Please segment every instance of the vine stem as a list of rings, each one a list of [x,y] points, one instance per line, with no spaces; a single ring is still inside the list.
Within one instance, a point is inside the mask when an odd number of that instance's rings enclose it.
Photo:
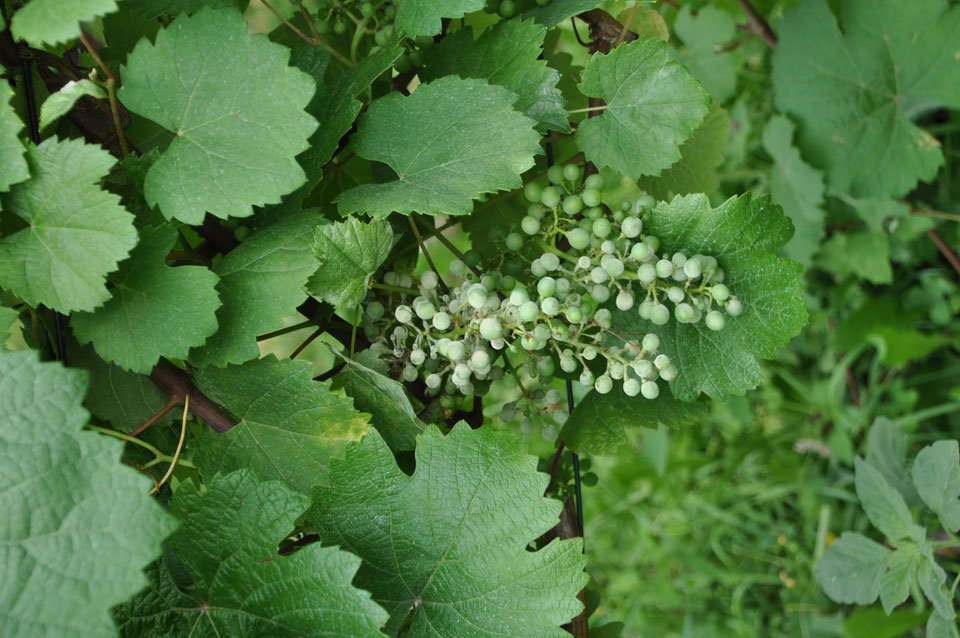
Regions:
[[[611,48],[614,48],[622,42],[634,18],[638,8],[640,7],[640,3],[637,3],[633,8],[625,23],[624,23],[621,31],[616,40],[612,43]],[[582,521],[581,526],[582,528]]]
[[[960,274],[960,259],[938,233],[933,229],[929,229],[925,232],[931,240],[935,243],[938,249],[944,257],[958,274]]]
[[[775,48],[777,44],[777,39],[768,23],[756,10],[752,5],[749,0],[737,0],[737,3],[746,16],[750,25],[751,30],[762,38],[771,48]]]
[[[181,452],[185,437],[187,420],[189,412],[190,393],[187,393],[184,400],[184,406],[181,427],[181,431],[179,441],[171,462],[165,474],[156,485],[147,494],[156,494],[162,486],[172,474],[177,464]]]
[[[358,305],[355,310],[354,317],[354,321],[351,330],[350,355],[350,358],[353,359],[355,352],[356,338],[358,323],[359,325],[361,307],[362,306]]]
[[[112,115],[118,138],[121,151],[124,156],[128,155],[129,149],[124,133],[119,111],[119,105],[116,96],[116,78],[112,71],[108,68],[90,42],[85,33],[81,30],[79,37],[81,42],[97,63],[107,77],[105,83]]]
[[[309,327],[316,324],[316,321],[311,319],[274,331],[257,336],[257,341],[264,341],[279,336],[300,330],[306,327]]]
[[[577,113],[590,112],[603,111],[608,109],[610,105],[600,105],[600,106],[580,108],[578,109],[569,110],[568,113]]]
[[[129,434],[132,437],[136,437],[148,428],[154,424],[176,406],[179,402],[172,397],[162,408],[141,425]]]
[[[423,239],[421,235],[417,224],[412,213],[409,213],[408,219],[421,251],[431,269],[434,271],[438,278],[439,285],[444,293],[449,293],[448,289],[439,271],[435,265],[426,247]]]
[[[277,9],[270,4],[269,0],[261,0],[261,3],[298,36],[313,46],[320,46],[326,50],[338,60],[349,67],[353,67],[354,63],[328,44],[321,38],[308,14],[299,0],[297,1],[311,30],[316,35],[313,37],[308,36],[280,13]]]
[[[420,294],[419,291],[414,289],[375,282],[371,282],[370,285],[371,288],[383,290],[391,292],[416,296]]]
[[[463,261],[464,257],[463,253],[458,249],[440,232],[436,232],[431,234],[438,239],[455,257]],[[478,278],[481,276],[481,272],[474,266],[467,265],[470,269]]]
[[[294,359],[300,354],[316,339],[323,334],[324,328],[321,327],[309,335],[291,354],[289,358]]]

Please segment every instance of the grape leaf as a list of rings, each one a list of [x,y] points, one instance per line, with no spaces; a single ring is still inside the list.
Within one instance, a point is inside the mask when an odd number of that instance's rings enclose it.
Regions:
[[[14,39],[22,39],[36,46],[53,45],[71,40],[80,34],[80,22],[86,22],[117,10],[117,0],[72,0],[66,3],[61,0],[31,0],[27,4],[16,12],[11,21],[11,31]]]
[[[545,6],[534,5],[523,13],[523,17],[532,17],[539,23],[548,28],[554,27],[571,17],[596,8],[602,0],[552,0]]]
[[[0,83],[0,166],[4,167],[0,175],[0,191],[8,191],[11,185],[26,180],[29,176],[29,171],[27,163],[24,157],[25,148],[18,138],[23,126],[10,103],[10,99],[13,95],[13,89],[6,83]]]
[[[311,78],[288,64],[290,49],[270,42],[264,35],[247,35],[247,26],[238,11],[202,9],[192,16],[181,14],[171,25],[157,33],[155,44],[143,39],[131,53],[121,71],[124,83],[119,98],[130,110],[153,121],[175,134],[174,140],[146,174],[145,195],[150,206],[158,205],[167,219],[175,218],[190,224],[201,224],[206,211],[221,218],[251,216],[254,205],[274,204],[305,181],[305,175],[294,157],[307,148],[307,140],[318,123],[304,111],[315,90]]]
[[[715,104],[702,123],[688,140],[680,146],[681,158],[677,162],[661,172],[659,177],[643,176],[638,181],[638,185],[659,200],[668,201],[675,195],[685,195],[691,193],[712,193],[718,188],[719,180],[716,169],[723,163],[724,157],[723,153],[726,146],[731,124],[727,112]]]
[[[555,525],[562,504],[542,496],[549,478],[536,471],[536,459],[523,453],[511,436],[484,428],[473,430],[461,422],[446,437],[431,426],[417,439],[415,472],[409,477],[399,469],[389,448],[374,430],[359,444],[348,447],[345,460],[332,460],[329,485],[314,488],[316,506],[308,517],[315,523],[324,542],[339,544],[364,559],[353,583],[368,590],[391,614],[385,630],[394,637],[404,624],[407,638],[434,636],[480,637],[567,636],[559,627],[582,609],[575,595],[586,583],[580,539],[555,540],[534,553],[526,545]]]
[[[914,523],[913,518],[902,496],[887,482],[879,471],[858,457],[855,460],[855,482],[857,495],[865,512],[872,523],[895,545],[902,539],[910,539],[919,540],[925,536],[925,529]]]
[[[705,195],[687,195],[659,205],[644,218],[644,231],[659,238],[663,255],[681,251],[688,255],[699,253],[714,256],[725,272],[725,282],[743,304],[743,314],[729,320],[721,332],[713,332],[702,323],[682,324],[673,320],[660,327],[640,318],[635,311],[615,313],[614,323],[628,333],[657,333],[661,340],[661,350],[673,360],[681,374],[670,384],[675,397],[684,401],[693,401],[702,392],[718,400],[730,394],[742,394],[762,380],[755,356],[770,358],[801,330],[807,319],[800,278],[801,268],[798,263],[776,257],[776,253],[792,234],[791,223],[767,196],[752,200],[747,196],[733,198],[712,209]]]
[[[249,0],[126,0],[126,4],[134,11],[150,18],[155,18],[167,15],[175,15],[179,13],[193,13],[205,7],[217,9],[238,8],[242,10],[246,8]]]
[[[283,327],[283,318],[296,313],[296,308],[308,297],[303,288],[317,264],[310,248],[314,228],[324,220],[315,209],[288,216],[271,225],[256,231],[222,259],[213,270],[220,278],[217,288],[222,304],[217,313],[219,328],[201,347],[192,351],[188,359],[196,366],[223,366],[229,363],[240,363],[261,356],[256,340],[257,335]]]
[[[88,415],[81,405],[87,384],[86,374],[54,363],[41,363],[35,351],[7,352],[0,349],[0,496],[4,522],[0,531],[0,558],[4,566],[4,584],[0,591],[0,636],[116,636],[116,629],[109,615],[110,608],[137,592],[146,584],[142,569],[161,552],[161,541],[175,528],[175,521],[148,495],[149,479],[120,463],[122,442],[83,429]]]
[[[32,179],[14,186],[10,192],[2,195],[2,208],[19,216],[29,226],[0,240],[0,283],[32,305],[43,304],[64,313],[77,310],[90,311],[111,297],[104,284],[105,276],[116,268],[138,241],[132,216],[120,206],[118,197],[102,190],[94,184],[115,164],[107,151],[79,140],[60,141],[50,137],[38,146],[30,146],[26,154]]]
[[[416,436],[424,430],[425,425],[415,414],[402,384],[398,381],[382,374],[376,368],[379,362],[377,353],[368,350],[359,353],[352,359],[344,359],[345,365],[335,378],[343,387],[347,395],[352,398],[357,409],[372,414],[372,423],[391,448],[399,451],[415,449]]]
[[[113,286],[111,299],[91,313],[75,314],[70,320],[79,343],[92,342],[98,354],[104,359],[132,372],[148,373],[161,357],[185,358],[192,347],[199,346],[218,329],[215,314],[220,304],[215,288],[219,278],[203,266],[168,267],[165,263],[166,256],[177,240],[176,228],[170,226],[142,229],[140,242],[117,272],[109,278]]]
[[[804,162],[798,150],[793,146],[794,126],[786,117],[778,115],[771,118],[763,131],[762,142],[764,148],[774,160],[769,182],[769,189],[775,203],[781,206],[793,222],[796,232],[793,237],[783,248],[783,254],[808,266],[818,246],[823,230],[824,212],[822,208],[824,188],[822,173],[814,169]]]
[[[921,450],[917,456],[912,471],[915,486],[921,498],[939,517],[944,528],[952,532],[960,530],[960,464],[960,447],[955,439],[935,442]]]
[[[442,27],[441,18],[460,18],[471,12],[482,10],[485,4],[484,0],[405,0],[397,4],[395,28],[398,32],[405,33],[411,38],[422,35],[431,36],[439,34]]]
[[[426,81],[449,75],[457,75],[462,78],[479,78],[508,89],[518,95],[513,107],[539,123],[541,130],[551,129],[567,132],[570,128],[562,94],[557,87],[560,75],[540,58],[547,29],[532,20],[508,20],[487,30],[475,41],[471,29],[464,29],[444,38],[440,44],[429,49],[426,67],[420,76]]]
[[[950,7],[938,0],[919,0],[907,4],[888,0],[851,0],[843,4],[842,25],[838,25],[825,0],[811,0],[785,12],[779,27],[779,41],[773,55],[772,77],[777,108],[795,115],[800,124],[799,143],[802,153],[816,166],[824,170],[832,193],[848,193],[855,196],[902,197],[921,180],[931,180],[944,159],[938,141],[910,121],[909,107],[927,99],[949,108],[960,108],[960,68],[956,35],[960,30],[960,7]]]
[[[41,131],[71,110],[78,100],[84,96],[90,96],[96,98],[107,98],[107,93],[100,86],[87,79],[68,82],[58,91],[50,95],[44,102],[41,108],[39,124]]]
[[[828,596],[834,601],[847,604],[869,605],[876,600],[880,592],[880,584],[891,554],[890,550],[860,534],[853,532],[844,532],[841,537],[829,545],[817,564],[814,575],[817,582]]]
[[[0,350],[4,349],[4,344],[10,336],[12,328],[18,317],[16,310],[0,305]]]
[[[636,427],[656,429],[661,425],[672,427],[694,424],[706,414],[706,402],[686,403],[676,400],[665,387],[657,399],[649,400],[639,396],[630,397],[623,393],[622,386],[618,385],[611,393],[600,394],[592,390],[579,402],[562,430],[561,438],[571,450],[580,453],[588,452],[594,455],[610,454],[627,441],[627,429]]]
[[[329,391],[327,384],[313,381],[313,367],[307,361],[278,360],[273,355],[224,369],[205,368],[196,375],[196,384],[203,393],[241,419],[238,424],[225,433],[207,432],[195,442],[196,462],[206,477],[248,467],[265,480],[281,479],[294,490],[307,494],[311,485],[324,480],[331,456],[340,455],[350,441],[359,440],[370,427],[367,417],[353,409],[352,401]]]
[[[889,258],[889,239],[885,234],[870,232],[862,229],[834,233],[822,246],[815,260],[817,265],[842,278],[852,274],[877,284],[891,283],[893,274]]]
[[[357,306],[366,296],[370,277],[380,266],[389,255],[393,243],[394,235],[389,223],[382,220],[375,220],[370,223],[363,223],[354,216],[342,222],[318,226],[314,234],[313,252],[320,266],[307,282],[307,289],[310,294],[331,304],[341,310]]]
[[[519,175],[534,165],[534,155],[540,152],[539,136],[534,129],[534,122],[511,108],[516,96],[509,91],[481,80],[446,77],[420,86],[409,97],[395,93],[374,101],[359,119],[357,132],[351,140],[358,156],[388,164],[399,177],[395,181],[357,186],[341,194],[337,200],[341,214],[365,212],[376,217],[387,217],[391,212],[466,215],[472,211],[472,199],[484,193],[516,188],[523,184]]]
[[[588,160],[600,167],[609,167],[634,179],[644,175],[658,175],[681,158],[679,146],[691,136],[707,115],[710,104],[709,94],[684,68],[669,57],[666,42],[639,39],[619,46],[607,55],[597,54],[591,56],[584,69],[579,87],[586,96],[604,98],[608,106],[600,116],[586,119],[578,126],[576,134],[578,144]]]
[[[349,585],[361,561],[340,549],[311,544],[289,555],[277,555],[278,544],[292,531],[296,520],[309,505],[309,500],[278,481],[260,481],[252,471],[240,470],[225,476],[218,475],[206,481],[202,495],[189,482],[175,492],[170,510],[183,524],[169,540],[170,548],[194,582],[190,589],[180,590],[175,583],[169,557],[155,569],[150,588],[116,611],[123,635],[147,638],[189,635],[194,638],[257,637],[293,638],[302,636],[328,638],[383,636],[377,629],[386,620],[386,613],[370,599],[370,595]]]
[[[117,68],[126,61],[127,56],[142,38],[146,38],[152,41],[161,25],[159,21],[142,15],[132,10],[129,1],[120,4],[119,10],[106,16],[102,22],[105,45],[100,51],[100,56],[112,68]],[[162,0],[165,5],[171,4],[166,0]],[[126,157],[136,157],[136,155],[129,155]]]
[[[685,5],[678,13],[673,26],[675,32],[687,47],[678,52],[675,58],[689,69],[693,76],[701,82],[716,102],[721,103],[733,96],[736,90],[737,70],[737,61],[729,51],[717,51],[717,48],[733,40],[737,34],[737,25],[730,13],[710,5],[705,6],[696,12],[692,11],[689,5]]]

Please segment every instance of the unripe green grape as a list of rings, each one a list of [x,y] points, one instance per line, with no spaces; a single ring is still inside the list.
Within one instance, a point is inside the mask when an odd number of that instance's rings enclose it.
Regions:
[[[666,278],[670,277],[673,273],[674,269],[674,263],[666,259],[662,259],[657,262],[655,267],[657,276],[661,278]]]
[[[458,277],[462,277],[467,271],[467,267],[465,263],[459,259],[455,259],[450,262],[449,268],[451,273]]]
[[[528,235],[534,235],[538,233],[540,229],[540,221],[534,217],[528,215],[521,219],[521,230]]]
[[[573,183],[577,182],[580,178],[581,174],[581,170],[579,166],[575,164],[568,164],[563,167],[563,177],[569,182]]]
[[[516,415],[516,403],[505,403],[502,407],[499,416],[500,420],[507,423],[511,422],[515,419]]]
[[[553,271],[559,268],[560,262],[559,257],[555,254],[551,252],[548,252],[543,254],[540,258],[541,263],[547,271]]]
[[[536,320],[540,312],[539,306],[534,301],[527,301],[522,304],[519,309],[519,315],[521,320],[525,322],[532,322]]]
[[[486,304],[487,296],[487,291],[482,284],[474,284],[468,289],[467,298],[469,305],[476,309],[481,309]]]
[[[651,380],[652,381],[644,381],[641,385],[641,392],[644,398],[651,400],[657,398],[659,394],[659,387],[656,382]]]
[[[538,374],[545,378],[553,375],[555,371],[555,365],[553,361],[548,355],[537,360],[536,367]],[[559,398],[555,401],[547,401],[553,403],[558,402]]]
[[[650,312],[653,306],[653,303],[649,301],[643,301],[638,307],[638,313],[641,318],[646,320],[650,320]]]
[[[432,325],[438,330],[444,331],[448,329],[452,322],[451,316],[445,312],[437,312],[432,319]]]
[[[545,276],[539,280],[537,284],[537,291],[542,296],[551,296],[555,294],[556,290],[556,281],[553,277]]]
[[[384,14],[386,18],[390,19],[394,17],[396,12],[396,7],[392,4],[388,4],[384,9]]]
[[[708,328],[715,331],[719,331],[723,329],[725,325],[725,319],[722,313],[715,310],[708,313],[705,318],[705,323]]]
[[[441,381],[441,376],[435,373],[430,373],[425,379],[425,383],[428,388],[434,389],[439,388]]]
[[[637,396],[641,390],[641,386],[640,382],[636,379],[632,378],[624,379],[623,386],[623,390],[626,395],[632,397]]]
[[[601,244],[600,248],[605,257],[612,256],[616,251],[616,245],[613,241],[609,240],[604,240]],[[601,261],[601,265],[603,265],[604,261]]]
[[[561,356],[559,359],[561,369],[567,373],[572,373],[578,367],[578,363],[573,357],[569,356]]]
[[[384,314],[385,309],[382,303],[374,301],[367,304],[366,309],[366,315],[371,319],[375,321],[381,318]]]
[[[656,302],[650,310],[650,321],[656,325],[664,325],[669,321],[670,313],[668,308],[664,305]]]
[[[562,207],[564,212],[571,216],[579,213],[583,208],[583,202],[580,196],[575,194],[567,196],[563,200]]]
[[[483,309],[490,311],[496,311],[500,309],[501,300],[497,294],[492,292],[487,294],[486,302]]]
[[[547,209],[546,209],[540,204],[530,204],[527,208],[527,214],[539,220],[543,218]]]
[[[610,290],[604,285],[597,284],[591,287],[590,292],[590,296],[596,303],[604,303],[609,300],[610,294]]]
[[[554,423],[558,426],[563,426],[569,418],[569,414],[565,410],[561,409],[556,409],[552,414],[553,419]]]
[[[623,289],[616,297],[616,305],[619,310],[624,311],[630,310],[634,305],[635,300],[633,294]]]
[[[539,203],[541,200],[541,196],[543,189],[541,182],[530,182],[525,185],[523,190],[525,198],[529,201],[535,203]]]
[[[590,244],[590,234],[581,228],[574,228],[566,233],[567,239],[571,247],[577,250],[585,250]]]
[[[603,216],[603,212],[602,208],[598,207],[590,207],[584,214],[585,218],[590,220],[591,222],[602,217]],[[588,230],[592,228],[592,224],[589,224]]]
[[[609,365],[608,373],[612,379],[616,380],[620,380],[624,378],[625,370],[623,364],[619,362],[614,362]]]
[[[612,230],[612,226],[609,220],[602,217],[594,220],[592,227],[592,231],[595,236],[602,239],[608,236]]]
[[[368,2],[362,2],[359,6],[359,11],[363,17],[368,17],[372,15],[374,11],[373,3]]]
[[[560,297],[564,297],[570,292],[572,284],[569,279],[564,278],[556,279],[556,296]]]
[[[394,327],[393,332],[393,336],[396,340],[401,341],[405,341],[409,333],[406,327],[401,325]]]
[[[412,382],[416,380],[418,375],[416,369],[412,366],[408,365],[403,368],[401,375],[401,378],[406,382]]]
[[[501,4],[500,2],[498,13],[504,18],[508,19],[512,17],[516,14],[516,3],[512,0],[502,0]]]
[[[465,348],[463,343],[459,341],[453,341],[446,347],[446,357],[453,362],[457,362],[463,359],[465,352]]]
[[[550,186],[543,189],[541,196],[541,201],[543,205],[549,208],[553,208],[560,204],[562,197],[560,190],[553,186]]]
[[[679,303],[674,310],[674,315],[680,323],[689,323],[694,322],[695,312],[692,306],[687,303]]]
[[[579,378],[579,382],[584,386],[589,387],[593,385],[595,378],[592,372],[588,368],[584,368]]]
[[[405,305],[401,305],[396,308],[394,313],[396,320],[402,323],[406,324],[411,322],[413,318],[413,313],[409,307]]]
[[[419,348],[414,348],[410,353],[410,360],[412,364],[417,365],[421,365],[425,362],[426,358],[426,354],[423,350]]]
[[[479,266],[482,261],[482,256],[477,250],[471,249],[465,252],[463,256],[463,260],[468,266],[475,267]]]
[[[480,322],[479,331],[482,337],[490,341],[497,339],[502,335],[502,327],[500,321],[494,317],[486,317]]]
[[[436,345],[437,353],[442,356],[446,357],[448,349],[451,343],[454,343],[448,338],[444,337],[437,341]]]
[[[591,260],[588,256],[584,255],[578,258],[577,264],[577,268],[582,269],[586,269],[591,268],[592,264]]]
[[[557,341],[566,341],[570,335],[570,330],[567,325],[561,322],[556,322],[551,324],[551,330],[553,339]]]
[[[604,328],[608,329],[612,327],[612,314],[610,310],[605,308],[602,308],[597,310],[594,316],[595,321],[601,325]]]
[[[611,278],[616,278],[623,274],[625,268],[623,262],[617,258],[612,258],[605,263],[604,268]]]
[[[686,298],[686,294],[682,288],[675,286],[671,286],[667,291],[667,296],[669,300],[676,304],[680,303]]]
[[[594,360],[598,356],[598,352],[596,348],[592,346],[586,346],[581,353],[583,358],[588,361]]]
[[[439,283],[439,277],[434,271],[428,270],[423,273],[420,278],[420,286],[429,290],[435,289]]]
[[[471,363],[475,369],[480,370],[486,369],[490,367],[490,356],[485,350],[476,350],[471,357]]]
[[[648,263],[644,263],[639,266],[637,272],[638,279],[645,284],[649,284],[656,280],[658,274],[656,268],[652,265]]]
[[[542,430],[541,434],[544,440],[548,442],[555,442],[559,435],[559,429],[556,424],[551,423],[544,426]]]
[[[513,232],[506,236],[505,241],[506,246],[509,250],[514,251],[518,251],[522,248],[523,244],[523,237],[519,233]]]
[[[731,298],[726,304],[725,309],[730,315],[735,317],[740,315],[743,309],[740,301],[735,298]]]
[[[501,277],[498,283],[499,289],[506,292],[512,291],[516,287],[517,283],[516,278],[510,275],[506,275]]]
[[[647,210],[652,208],[656,205],[656,201],[654,197],[648,194],[644,193],[639,196],[635,203],[635,207],[640,210]]]
[[[428,301],[424,301],[417,305],[415,311],[418,317],[423,320],[430,320],[436,314],[436,310],[433,304]]]
[[[587,177],[584,183],[585,188],[592,189],[602,190],[604,185],[604,180],[600,175],[595,173]]]
[[[552,317],[559,313],[560,308],[558,300],[554,297],[548,296],[541,301],[540,307],[543,313]]]
[[[592,188],[587,188],[582,192],[581,197],[583,204],[589,208],[596,207],[601,204],[602,199],[600,191]]]
[[[564,179],[564,167],[561,165],[554,165],[549,167],[547,173],[547,178],[551,184],[561,184]]]
[[[551,331],[549,327],[546,323],[542,323],[535,326],[533,333],[537,336],[538,340],[543,341],[550,339],[551,335]]]
[[[594,389],[600,394],[604,394],[609,393],[613,386],[613,382],[611,378],[605,374],[597,378],[594,383]]]
[[[499,281],[499,273],[493,272],[485,275],[481,277],[480,284],[485,288],[487,292],[491,292],[495,290]]]
[[[719,302],[723,302],[728,299],[730,294],[729,289],[726,285],[720,283],[712,285],[711,294],[714,300]]]
[[[633,238],[639,235],[642,230],[642,222],[638,217],[628,216],[623,221],[621,224],[621,230],[624,235],[629,238]]]
[[[685,254],[678,252],[672,256],[672,263],[678,268],[683,268],[688,259]]]
[[[717,283],[722,283],[725,278],[725,272],[721,269],[717,269],[713,274],[712,279]]]
[[[688,279],[694,279],[700,276],[702,272],[702,266],[700,260],[696,258],[691,258],[684,264],[683,269],[684,273]]]
[[[621,202],[619,209],[624,212],[629,211],[632,207],[632,206],[631,202],[625,200]]]
[[[657,373],[656,369],[650,361],[646,359],[639,359],[633,363],[633,370],[643,379],[649,379],[655,377]]]
[[[642,241],[650,246],[651,249],[655,252],[660,248],[660,242],[658,238],[652,235],[646,235]]]
[[[336,35],[342,35],[346,33],[347,29],[346,24],[338,21],[333,25],[333,30]]]
[[[466,363],[459,363],[454,367],[453,376],[453,381],[458,385],[463,385],[469,382],[472,372]]]
[[[540,348],[540,341],[537,336],[532,333],[528,332],[523,335],[520,340],[522,346],[526,350],[531,351],[536,350]]]
[[[529,295],[526,289],[518,286],[511,292],[509,299],[509,303],[517,307],[521,306],[525,302],[530,300]]]
[[[574,323],[580,323],[583,319],[583,314],[579,307],[574,306],[572,307],[568,307],[565,312],[565,317],[569,322]]]
[[[678,375],[678,371],[675,365],[671,364],[659,372],[659,376],[664,380],[669,382],[674,380]]]
[[[655,352],[659,347],[661,342],[659,336],[653,333],[647,333],[643,338],[641,343],[642,347],[645,351],[651,352]]]
[[[609,280],[610,277],[608,272],[603,268],[598,266],[593,268],[590,273],[590,277],[593,282],[599,284],[604,283]]]
[[[653,361],[654,365],[658,370],[662,370],[669,366],[671,363],[670,357],[664,354],[659,354]]]
[[[389,28],[384,28],[376,33],[374,39],[377,45],[382,47],[390,40],[391,36],[390,31],[392,30]]]
[[[388,285],[395,286],[399,284],[399,275],[391,270],[383,275],[383,282]]]

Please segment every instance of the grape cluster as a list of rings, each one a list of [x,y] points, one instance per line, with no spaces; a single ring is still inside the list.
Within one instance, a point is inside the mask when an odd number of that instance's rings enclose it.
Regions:
[[[498,13],[503,19],[508,19],[516,15],[521,11],[523,7],[517,6],[529,4],[532,6],[544,7],[549,5],[552,0],[535,0],[529,3],[523,2],[518,2],[515,0],[488,0],[487,5],[487,11],[493,13]]]

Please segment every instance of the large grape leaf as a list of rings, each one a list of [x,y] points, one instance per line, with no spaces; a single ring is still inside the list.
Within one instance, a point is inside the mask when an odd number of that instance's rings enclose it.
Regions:
[[[24,127],[10,104],[10,99],[13,95],[12,88],[6,83],[0,83],[0,165],[4,168],[0,173],[0,191],[6,191],[13,184],[26,180],[29,176],[29,171],[27,163],[24,157],[25,149],[18,136]]]
[[[352,398],[357,409],[371,414],[373,424],[393,450],[414,450],[416,443],[416,437],[426,426],[417,416],[405,391],[404,385],[386,375],[386,364],[379,360],[379,355],[370,349],[359,353],[352,359],[344,359],[344,368],[334,377],[342,386],[347,395]]]
[[[111,299],[91,313],[76,314],[70,319],[75,335],[81,343],[92,342],[99,355],[104,359],[133,372],[148,373],[162,356],[170,358],[185,358],[192,347],[202,345],[208,336],[217,330],[216,311],[220,304],[215,288],[219,278],[204,266],[169,267],[165,263],[166,256],[176,242],[177,232],[171,225],[142,229],[140,242],[110,280],[113,285]]]
[[[657,175],[681,158],[679,146],[692,135],[709,111],[710,95],[681,65],[670,59],[666,43],[658,40],[639,39],[619,46],[607,55],[597,54],[591,56],[584,69],[579,87],[586,96],[605,99],[607,107],[600,116],[586,119],[578,126],[576,135],[579,146],[588,160],[600,167],[607,166],[634,179],[644,175]]]
[[[762,141],[764,148],[774,161],[769,180],[769,189],[774,202],[781,206],[792,221],[796,232],[783,248],[783,254],[809,266],[813,255],[816,251],[823,231],[824,212],[822,208],[824,188],[822,173],[806,164],[793,144],[794,126],[786,117],[776,115],[769,120],[763,132]]]
[[[240,363],[261,356],[256,340],[257,335],[283,327],[283,318],[296,313],[296,309],[308,296],[302,288],[318,265],[310,247],[314,229],[323,219],[315,209],[289,215],[271,225],[257,231],[224,257],[213,270],[220,278],[217,288],[222,304],[217,313],[219,328],[201,347],[192,351],[188,359],[196,366],[223,366],[229,363]]]
[[[173,141],[147,173],[144,189],[148,204],[159,206],[165,217],[199,225],[207,211],[221,218],[251,216],[254,205],[274,204],[305,181],[305,175],[294,157],[307,148],[307,140],[316,127],[316,121],[304,111],[314,92],[313,79],[288,64],[290,50],[256,34],[247,35],[247,25],[238,11],[203,9],[192,16],[181,14],[170,26],[158,32],[155,43],[143,39],[131,53],[122,69],[123,85],[119,98],[130,110],[153,121],[175,134]]]
[[[0,510],[4,513],[0,530],[0,561],[5,569],[0,591],[0,635],[59,638],[63,636],[112,637],[117,633],[108,610],[134,594],[147,584],[142,569],[161,552],[161,543],[176,524],[148,494],[150,480],[120,463],[122,443],[84,429],[88,415],[81,405],[88,378],[84,372],[40,361],[34,351],[7,352],[0,349]]]
[[[510,435],[485,428],[473,430],[461,422],[445,437],[433,426],[417,439],[415,472],[409,477],[400,470],[388,446],[374,430],[359,444],[348,447],[345,460],[332,460],[329,486],[318,486],[313,493],[318,504],[308,517],[315,523],[324,542],[338,544],[364,559],[353,584],[368,590],[391,614],[385,630],[394,637],[403,626],[407,638],[434,636],[483,637],[567,636],[559,626],[582,610],[576,595],[586,582],[581,539],[555,540],[533,553],[526,546],[556,524],[562,503],[543,497],[548,477],[536,471],[536,458],[525,454]]]
[[[392,212],[466,215],[472,211],[472,199],[484,193],[519,187],[523,183],[519,175],[534,165],[534,155],[540,152],[539,134],[534,130],[534,121],[512,109],[516,96],[512,92],[481,80],[449,76],[420,86],[409,97],[394,93],[373,102],[359,119],[357,132],[352,141],[358,156],[387,164],[394,170],[398,179],[385,183],[360,185],[341,194],[337,200],[341,214],[365,212],[376,217],[385,217]]]
[[[56,44],[74,39],[80,34],[80,22],[90,21],[97,17],[113,12],[117,9],[117,0],[71,0],[67,2],[60,0],[31,0],[15,13],[11,22],[11,31],[14,39],[21,39],[37,46]]]
[[[737,36],[737,26],[731,14],[708,4],[695,12],[686,4],[678,13],[672,28],[686,46],[683,50],[677,52],[676,56],[707,89],[716,102],[723,103],[735,93],[737,76],[737,59],[728,51],[716,50],[732,40]]]
[[[443,39],[440,44],[429,49],[426,67],[420,76],[426,81],[448,75],[456,75],[460,77],[484,79],[513,91],[518,96],[513,107],[539,123],[542,129],[552,129],[565,132],[570,130],[567,113],[564,109],[564,99],[557,85],[561,75],[541,58],[546,28],[532,20],[509,20],[483,32],[479,39],[474,39],[472,29],[463,29]]]
[[[442,27],[441,18],[460,18],[469,13],[483,9],[485,4],[484,0],[405,0],[397,4],[395,27],[398,32],[404,33],[411,37],[426,35],[432,36],[440,33]]]
[[[319,266],[306,285],[311,295],[324,300],[340,309],[348,309],[360,303],[366,296],[370,277],[380,266],[389,255],[393,244],[394,234],[388,221],[376,220],[369,223],[362,222],[355,217],[350,217],[343,222],[321,225],[316,229],[313,250]]]
[[[672,427],[694,424],[706,414],[706,403],[702,401],[687,403],[678,401],[665,387],[656,399],[650,401],[640,396],[630,397],[624,393],[619,383],[617,388],[604,395],[592,390],[579,402],[562,430],[561,437],[568,447],[578,453],[586,452],[596,455],[610,454],[627,441],[627,429],[641,427],[655,430],[661,425]]]
[[[685,195],[691,193],[711,193],[716,190],[719,184],[717,169],[723,162],[731,123],[726,111],[715,104],[702,123],[688,140],[680,146],[681,158],[668,168],[662,171],[659,177],[645,176],[638,179],[638,185],[659,200],[668,201],[675,195]]]
[[[119,197],[102,190],[94,184],[114,165],[114,159],[105,150],[78,140],[60,140],[49,138],[38,146],[31,146],[26,153],[32,179],[16,185],[8,193],[0,195],[3,210],[18,215],[28,226],[0,240],[0,285],[11,290],[33,306],[43,304],[61,312],[90,311],[111,297],[105,286],[105,278],[138,242],[132,216],[120,206]]]
[[[912,123],[910,117],[931,102],[960,109],[960,46],[956,34],[960,32],[960,7],[949,7],[939,0],[851,0],[843,3],[841,26],[836,21],[825,0],[809,0],[786,12],[779,26],[779,41],[773,56],[773,78],[777,108],[795,115],[800,124],[798,141],[803,155],[826,174],[831,192],[876,197],[905,195],[920,180],[931,180],[944,160],[939,141]]]
[[[278,555],[278,543],[292,532],[296,519],[308,508],[310,499],[293,491],[278,481],[260,481],[252,471],[242,470],[224,476],[219,474],[205,482],[202,495],[189,483],[176,490],[170,510],[182,523],[181,527],[168,542],[177,560],[176,573],[169,557],[153,571],[150,587],[130,602],[118,608],[116,614],[123,635],[144,638],[187,636],[194,638],[299,638],[359,638],[382,635],[377,628],[386,620],[386,613],[366,593],[349,585],[361,561],[340,549],[312,544],[288,555]],[[193,581],[192,587],[179,589],[172,575],[185,569]]]
[[[272,354],[264,358],[221,369],[208,367],[195,375],[198,388],[214,401],[234,414],[241,422],[225,433],[207,432],[195,442],[196,462],[205,476],[246,468],[252,469],[263,479],[280,479],[298,491],[308,494],[311,485],[324,481],[331,456],[341,456],[348,442],[359,440],[370,426],[367,416],[354,410],[352,400],[331,392],[327,384],[314,381],[312,364],[304,361],[277,360]]]
[[[702,392],[719,400],[731,394],[742,394],[763,380],[755,356],[770,358],[804,327],[807,317],[800,278],[801,266],[793,260],[777,258],[776,253],[791,236],[793,226],[779,207],[771,203],[768,196],[751,200],[749,195],[730,199],[713,209],[704,195],[687,195],[659,205],[644,218],[644,231],[659,238],[662,254],[684,253],[710,255],[717,259],[726,276],[725,283],[743,304],[743,314],[731,317],[722,331],[714,332],[701,323],[682,324],[672,319],[662,327],[640,318],[635,311],[615,313],[615,323],[628,333],[657,333],[661,339],[661,350],[673,360],[680,374],[671,385],[674,396],[685,401],[693,401]]]

